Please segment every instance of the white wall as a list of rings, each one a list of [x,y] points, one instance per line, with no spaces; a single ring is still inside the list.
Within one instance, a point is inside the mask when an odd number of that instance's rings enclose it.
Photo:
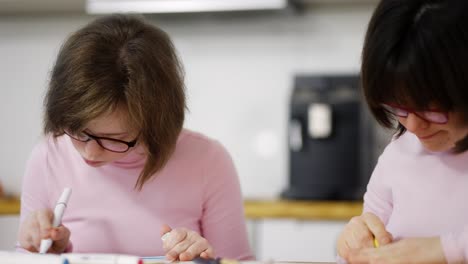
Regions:
[[[193,16],[183,19],[172,17],[150,18],[171,35],[186,67],[186,79],[190,111],[185,126],[205,133],[223,142],[230,151],[238,169],[244,194],[248,197],[274,197],[285,187],[287,168],[286,130],[289,96],[292,85],[292,78],[295,73],[330,73],[358,71],[363,34],[373,6],[360,6],[352,7],[318,7],[298,16],[288,12],[284,14],[228,15],[219,16],[207,15]],[[24,165],[30,150],[39,137],[41,129],[42,99],[46,88],[48,75],[59,47],[67,35],[93,18],[85,16],[63,17],[42,17],[0,17],[0,72],[1,88],[0,119],[3,125],[0,136],[3,141],[0,150],[0,179],[10,193],[19,194]]]
[[[373,7],[369,5],[349,6],[331,5],[317,7],[300,14],[286,13],[226,14],[221,16],[209,15],[189,16],[185,18],[171,16],[151,17],[152,21],[168,32],[175,42],[186,68],[186,80],[190,112],[187,117],[186,127],[202,132],[220,140],[232,154],[239,173],[244,197],[275,197],[285,188],[287,180],[287,161],[286,130],[289,98],[293,75],[297,73],[358,73],[363,35]],[[0,150],[0,179],[9,193],[19,195],[24,165],[31,149],[40,136],[42,99],[46,88],[48,75],[59,47],[65,36],[93,18],[86,16],[52,16],[18,17],[0,17],[0,119],[4,127],[0,131],[2,142]],[[2,224],[0,228],[1,233],[7,227]]]

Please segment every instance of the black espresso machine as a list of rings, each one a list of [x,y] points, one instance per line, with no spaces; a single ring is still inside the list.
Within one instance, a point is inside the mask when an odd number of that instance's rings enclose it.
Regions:
[[[319,200],[352,200],[361,199],[373,164],[371,152],[372,144],[372,134],[371,123],[360,95],[360,83],[358,75],[322,76],[309,76],[304,75],[295,77],[290,104],[288,140],[289,146],[289,186],[281,194],[283,198],[290,199]]]

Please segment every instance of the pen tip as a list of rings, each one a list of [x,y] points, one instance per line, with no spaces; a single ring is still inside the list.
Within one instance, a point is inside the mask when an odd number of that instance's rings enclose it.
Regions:
[[[52,240],[48,239],[45,239],[41,240],[39,252],[41,254],[46,254],[52,243]]]

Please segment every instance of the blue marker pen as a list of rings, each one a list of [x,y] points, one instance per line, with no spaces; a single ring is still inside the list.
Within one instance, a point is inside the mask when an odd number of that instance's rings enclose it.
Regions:
[[[171,262],[167,260],[165,256],[149,256],[145,257],[141,257],[139,258],[144,261],[142,262],[145,264],[158,264],[165,263],[169,263]]]

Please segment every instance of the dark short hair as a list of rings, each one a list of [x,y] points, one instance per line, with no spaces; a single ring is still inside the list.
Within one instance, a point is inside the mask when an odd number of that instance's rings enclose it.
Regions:
[[[394,126],[394,116],[383,110],[382,103],[392,103],[409,106],[422,110],[430,108],[430,104],[436,104],[441,110],[462,112],[465,122],[468,122],[468,2],[464,0],[382,0],[374,12],[367,29],[362,55],[361,73],[363,90],[369,108],[380,124],[389,128]],[[455,151],[462,152],[468,149],[468,136],[457,143]],[[406,130],[402,125],[398,123],[397,136],[402,135]]]
[[[135,186],[139,188],[166,164],[175,148],[177,139],[183,127],[186,105],[183,68],[179,60],[172,42],[167,34],[155,26],[149,24],[139,17],[131,15],[108,15],[96,19],[71,35],[62,46],[53,69],[48,90],[45,98],[44,133],[51,133],[56,137],[62,135],[67,129],[73,132],[81,131],[92,120],[105,113],[122,106],[128,113],[126,120],[130,128],[140,132],[139,139],[147,151],[147,160]]]

